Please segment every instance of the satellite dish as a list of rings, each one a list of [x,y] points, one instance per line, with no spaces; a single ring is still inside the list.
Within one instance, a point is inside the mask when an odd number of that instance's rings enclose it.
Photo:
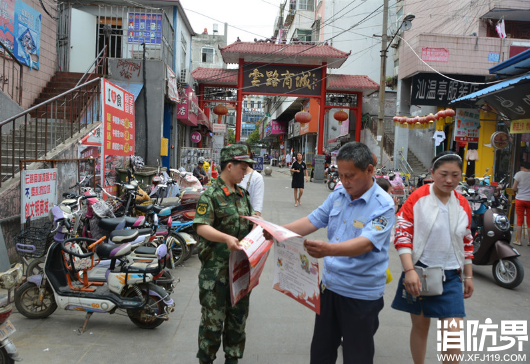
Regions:
[[[412,26],[412,25],[411,21],[407,20],[406,20],[404,21],[403,22],[403,29],[405,30],[409,30]]]

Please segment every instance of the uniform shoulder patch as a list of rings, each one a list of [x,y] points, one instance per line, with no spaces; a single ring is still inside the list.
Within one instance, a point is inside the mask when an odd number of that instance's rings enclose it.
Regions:
[[[197,206],[197,213],[200,215],[205,215],[208,209],[208,204],[206,203],[201,203],[199,202]]]
[[[372,227],[376,230],[381,231],[385,229],[388,225],[389,223],[387,218],[383,216],[380,216],[375,218],[371,221]]]

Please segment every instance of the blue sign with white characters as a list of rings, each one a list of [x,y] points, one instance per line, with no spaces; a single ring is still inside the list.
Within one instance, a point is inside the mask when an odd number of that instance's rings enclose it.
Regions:
[[[255,162],[253,165],[253,169],[258,171],[262,171],[263,170],[264,158],[260,156],[255,156],[253,158]]]
[[[500,60],[500,53],[490,52],[488,56],[488,61],[497,62],[501,61]]]

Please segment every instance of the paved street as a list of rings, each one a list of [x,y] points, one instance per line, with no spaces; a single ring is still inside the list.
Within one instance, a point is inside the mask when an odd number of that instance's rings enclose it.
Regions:
[[[65,311],[57,311],[46,320],[29,320],[16,313],[11,316],[17,331],[13,338],[25,363],[82,363],[196,363],[197,335],[200,312],[198,297],[197,276],[200,264],[196,256],[192,256],[184,265],[175,269],[174,274],[181,279],[173,297],[176,302],[176,310],[169,321],[154,330],[143,330],[136,327],[127,317],[116,315],[94,314],[84,335],[77,335],[76,330],[84,321],[84,313]],[[243,363],[308,363],[314,316],[311,311],[271,288],[272,284],[273,264],[270,258],[258,286],[252,293],[250,314],[247,326],[247,344]],[[480,320],[481,325],[487,317],[500,326],[500,321],[509,319],[528,320],[530,311],[530,247],[526,245],[518,248],[522,255],[521,259],[527,273],[527,279],[515,290],[502,289],[494,283],[490,267],[475,267],[475,295],[465,303],[468,319]],[[390,308],[401,269],[396,249],[390,248],[390,267],[395,280],[387,286],[384,309],[380,315],[380,327],[376,337],[376,364],[411,363],[408,341],[410,326],[409,315]],[[329,192],[324,184],[307,183],[301,206],[295,208],[288,170],[274,168],[272,177],[264,177],[266,194],[263,217],[279,225],[307,215],[325,199]],[[436,325],[434,321],[430,331],[426,363],[436,363]],[[530,343],[523,342],[523,352],[518,352],[516,346],[510,350],[492,353],[526,354],[528,362],[530,355]],[[327,234],[322,230],[314,234],[314,238],[325,239]],[[224,363],[224,358],[221,350],[215,363]],[[489,354],[485,351],[479,354]]]

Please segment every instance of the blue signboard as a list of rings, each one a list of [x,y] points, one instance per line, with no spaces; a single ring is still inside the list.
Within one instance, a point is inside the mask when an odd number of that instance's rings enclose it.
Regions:
[[[129,13],[128,14],[128,38],[127,36],[128,43],[135,43],[140,44],[144,43],[149,44],[155,44],[160,45],[162,37],[162,14]]]
[[[15,21],[14,54],[17,59],[22,63],[33,69],[39,69],[40,59],[41,27],[41,14],[35,10],[30,6],[19,0],[17,0],[15,4]]]
[[[255,162],[253,165],[253,169],[258,171],[262,171],[263,170],[264,158],[260,156],[258,156],[253,157],[253,158]]]
[[[501,61],[500,60],[500,53],[490,52],[488,55],[488,61],[497,62]]]

